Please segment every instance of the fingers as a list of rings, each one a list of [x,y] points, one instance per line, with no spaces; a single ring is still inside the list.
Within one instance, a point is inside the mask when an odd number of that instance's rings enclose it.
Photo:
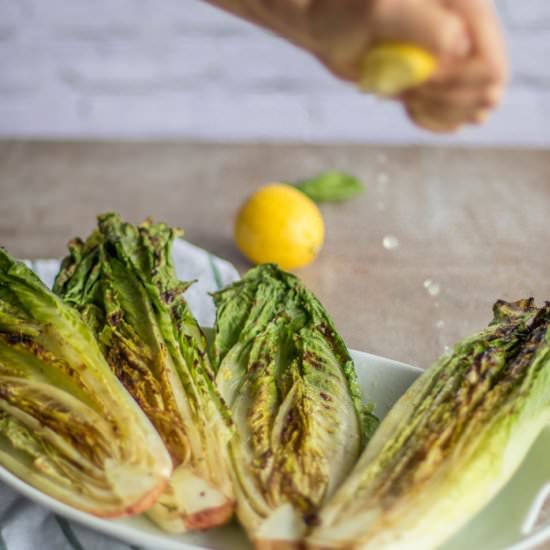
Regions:
[[[466,123],[471,124],[477,124],[484,120],[490,111],[485,107],[474,105],[468,105],[460,106],[446,98],[439,98],[430,102],[429,108],[420,100],[412,100],[407,103],[410,110],[417,118],[429,118],[440,121],[443,125],[460,126]],[[423,117],[420,115],[427,115]]]
[[[410,119],[419,127],[436,133],[449,133],[458,131],[463,125],[462,123],[441,120],[436,114],[427,113],[425,109],[419,109],[415,104],[405,104],[406,111]]]
[[[399,98],[403,103],[410,117],[420,126],[437,131],[452,131],[465,124],[478,124],[484,121],[492,110],[500,103],[507,75],[505,50],[496,14],[490,0],[338,0],[313,0],[310,12],[318,23],[312,26],[321,45],[315,53],[332,72],[341,78],[355,82],[359,80],[361,66],[366,52],[372,44],[381,41],[409,42],[426,48],[438,58],[438,69],[430,81]],[[342,10],[347,14],[345,18],[341,15]]]
[[[412,120],[424,128],[433,129],[437,126],[437,131],[454,131],[466,124],[480,124],[486,121],[490,113],[499,104],[502,94],[501,87],[492,87],[479,89],[461,88],[440,89],[434,90],[428,86],[403,96],[403,101]]]
[[[474,0],[451,0],[446,4],[462,18],[469,31],[472,41],[471,55],[466,59],[452,61],[448,58],[441,61],[438,73],[426,84],[403,96],[403,101],[410,117],[419,126],[436,131],[454,131],[465,124],[479,124],[485,121],[493,109],[501,102],[507,73],[505,50],[496,15],[489,2]]]
[[[466,56],[472,47],[466,26],[460,16],[445,6],[441,0],[338,0],[317,0],[311,5],[318,9],[323,6],[324,12],[323,21],[329,21],[323,28],[324,43],[330,46],[327,52],[319,52],[318,56],[333,73],[346,80],[357,81],[360,76],[361,65],[369,46],[379,41],[392,41],[408,42],[424,47],[441,59],[454,59]],[[349,31],[338,34],[338,41],[330,40],[330,36],[340,25],[335,25],[337,12],[345,9],[354,14],[354,22],[347,21]],[[349,4],[361,4],[369,7],[365,13],[350,11]],[[358,28],[357,21],[363,24],[360,36],[355,32]],[[326,5],[332,6],[332,17],[326,17],[330,12]]]
[[[502,87],[498,85],[480,86],[461,86],[443,84],[439,85],[426,85],[403,95],[401,99],[406,102],[411,100],[422,101],[427,103],[440,101],[444,98],[450,105],[459,108],[473,108],[493,109],[500,104],[503,94]]]
[[[506,82],[508,71],[504,40],[493,3],[489,1],[471,0],[452,0],[448,5],[458,14],[463,17],[473,38],[475,47],[473,52],[475,59],[484,61],[487,76],[495,82]]]
[[[451,58],[460,58],[466,56],[472,47],[467,28],[459,14],[455,13],[439,0],[374,0],[370,14],[370,23],[373,35],[373,41],[382,40],[394,40],[412,43],[427,49],[441,59]]]

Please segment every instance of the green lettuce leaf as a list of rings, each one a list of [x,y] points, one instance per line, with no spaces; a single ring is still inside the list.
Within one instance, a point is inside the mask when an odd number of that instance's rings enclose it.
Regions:
[[[78,314],[47,289],[32,271],[0,249],[0,464],[28,483],[51,496],[77,508],[99,516],[111,517],[140,512],[149,508],[164,489],[172,468],[170,458],[156,431],[111,371],[103,357],[93,334]]]
[[[450,354],[446,354],[421,376],[401,398],[383,421],[352,473],[319,515],[320,524],[308,538],[308,548],[357,548],[366,549],[414,547],[426,549],[437,548],[487,503],[511,477],[550,418],[550,303],[538,310],[530,299],[514,303],[496,302],[494,320],[488,328],[458,343]]]
[[[123,222],[118,215],[110,213],[98,217],[98,227],[85,242],[77,239],[70,244],[70,255],[64,260],[53,289],[69,304],[79,311],[96,334],[105,357],[114,373],[134,398],[157,429],[172,457],[174,472],[166,491],[148,513],[161,527],[174,532],[211,527],[229,520],[233,510],[231,479],[225,463],[226,448],[232,429],[230,415],[217,390],[206,348],[206,339],[182,295],[190,283],[180,282],[176,276],[171,253],[172,242],[179,232],[162,223],[156,224],[148,221],[138,226]]]
[[[371,414],[364,410],[352,360],[345,345],[323,307],[298,279],[271,264],[264,264],[253,269],[240,281],[214,295],[217,311],[214,347],[218,387],[231,409],[237,432],[230,445],[238,516],[252,539],[261,544],[278,541],[297,542],[314,519],[317,509],[332,493],[352,467],[365,443],[367,428],[372,429]]]

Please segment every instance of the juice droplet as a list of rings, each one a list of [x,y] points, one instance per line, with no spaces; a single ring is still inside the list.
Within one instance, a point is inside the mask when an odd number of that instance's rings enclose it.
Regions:
[[[389,178],[388,174],[384,172],[380,172],[377,176],[377,183],[384,185],[388,183],[389,182]]]
[[[377,175],[376,182],[376,188],[378,192],[383,193],[385,190],[389,181],[389,176],[384,172],[382,172]]]
[[[435,282],[430,279],[426,279],[423,284],[424,287],[427,291],[430,296],[435,297],[439,295],[441,290],[441,288],[439,284]]]
[[[393,250],[399,247],[399,242],[398,238],[392,235],[388,235],[386,236],[385,236],[382,243],[384,248],[388,250]]]

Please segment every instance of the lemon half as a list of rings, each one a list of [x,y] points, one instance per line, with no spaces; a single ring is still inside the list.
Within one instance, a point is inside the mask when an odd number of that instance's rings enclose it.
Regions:
[[[437,60],[431,53],[422,48],[412,44],[397,42],[383,42],[373,46],[366,56],[363,63],[359,82],[359,86],[363,89],[381,96],[396,96],[411,88],[418,86],[430,78],[437,68]]]

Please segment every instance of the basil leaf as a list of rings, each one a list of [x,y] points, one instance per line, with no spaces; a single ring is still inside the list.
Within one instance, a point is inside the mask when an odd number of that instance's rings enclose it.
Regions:
[[[333,170],[322,173],[312,178],[295,183],[295,187],[315,202],[341,202],[352,198],[364,192],[365,188],[363,184],[355,177],[347,173]]]

